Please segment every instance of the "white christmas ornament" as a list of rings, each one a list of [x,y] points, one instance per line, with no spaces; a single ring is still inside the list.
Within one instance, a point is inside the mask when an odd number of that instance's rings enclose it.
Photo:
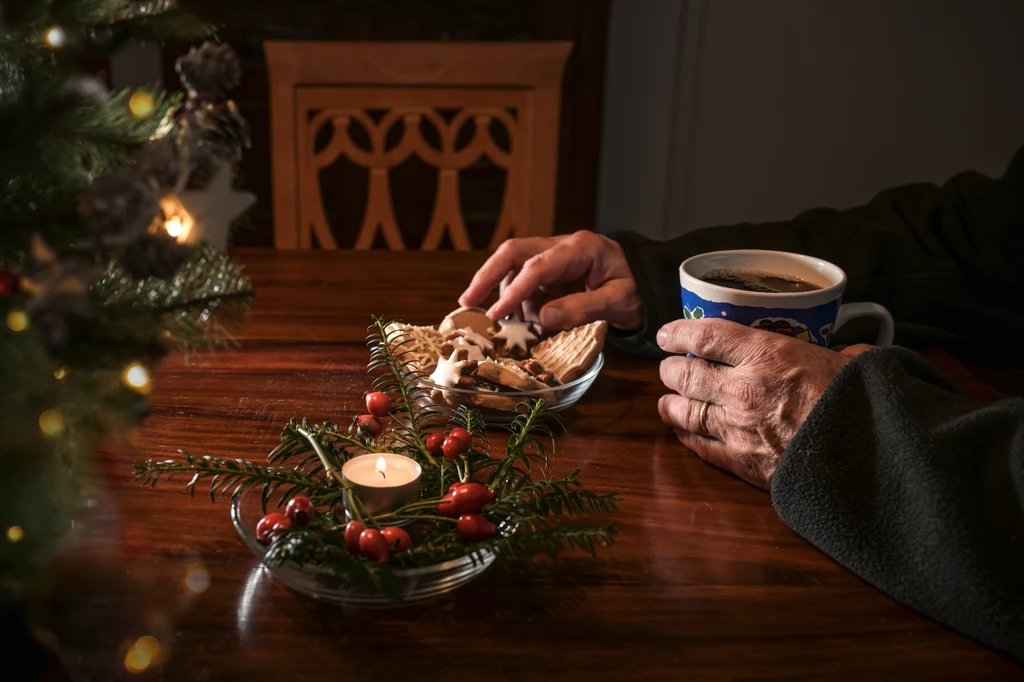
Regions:
[[[192,219],[192,226],[184,240],[188,243],[206,242],[221,252],[226,251],[231,223],[253,205],[256,199],[252,193],[235,191],[231,186],[233,173],[227,164],[222,164],[205,190],[183,191],[178,196],[178,200]]]

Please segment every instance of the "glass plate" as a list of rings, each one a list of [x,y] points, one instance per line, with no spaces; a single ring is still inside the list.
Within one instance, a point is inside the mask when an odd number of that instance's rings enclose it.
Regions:
[[[558,412],[571,408],[589,390],[603,367],[604,361],[603,353],[600,353],[586,373],[578,379],[559,386],[533,391],[503,391],[499,393],[463,388],[449,388],[434,384],[425,378],[420,377],[420,384],[425,388],[447,391],[453,398],[456,405],[463,404],[475,407],[479,410],[487,423],[509,423],[517,416],[516,412],[475,405],[474,398],[479,396],[496,395],[513,399],[518,403],[528,402],[538,399],[546,400],[551,411]],[[448,403],[429,401],[433,404],[449,407]]]
[[[402,584],[402,603],[396,604],[384,596],[362,592],[353,592],[347,589],[344,578],[314,566],[300,566],[289,564],[267,568],[273,576],[295,591],[328,603],[345,606],[365,608],[392,608],[411,605],[435,599],[451,592],[482,574],[494,562],[495,554],[483,551],[475,560],[467,556],[432,566],[410,569],[398,569],[394,571]],[[263,515],[258,487],[254,486],[233,498],[231,506],[231,519],[240,537],[258,559],[262,562],[266,546],[257,540],[254,533],[257,524]]]

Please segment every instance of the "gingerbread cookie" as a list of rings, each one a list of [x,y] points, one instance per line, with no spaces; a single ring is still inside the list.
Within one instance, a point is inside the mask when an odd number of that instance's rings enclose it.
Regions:
[[[553,387],[561,383],[554,374],[545,367],[540,361],[535,358],[529,358],[517,364],[522,368],[522,369],[532,376],[548,386]]]
[[[433,372],[437,365],[441,346],[444,340],[441,334],[431,326],[419,326],[397,322],[392,322],[384,328],[393,353],[404,354],[406,359],[412,362],[416,370],[425,374]]]
[[[478,364],[476,368],[476,375],[487,381],[513,391],[534,391],[549,388],[549,386],[543,383],[516,364],[500,360],[487,360]]]
[[[445,338],[445,342],[441,347],[441,354],[447,356],[457,349],[466,349],[469,353],[469,358],[478,362],[494,356],[494,346],[488,338],[476,332],[461,328],[450,333]]]
[[[498,329],[492,334],[497,352],[504,357],[509,357],[521,360],[529,357],[531,348],[537,343],[538,338],[531,330],[529,325],[515,318],[497,321]]]
[[[469,396],[469,402],[479,407],[497,410],[507,412],[516,412],[521,401],[517,398],[497,392],[484,392]]]
[[[451,405],[453,398],[449,392],[443,388],[467,388],[473,385],[473,375],[478,363],[469,358],[469,352],[465,349],[459,349],[454,351],[447,357],[441,356],[434,371],[429,378],[434,385],[441,388],[435,388],[431,393],[431,397],[435,400],[443,399]]]
[[[459,329],[466,329],[485,336],[490,335],[493,323],[486,315],[484,309],[476,308],[460,307],[446,316],[439,325],[437,330],[443,335]]]
[[[579,378],[591,367],[603,348],[607,334],[608,323],[604,321],[599,321],[561,332],[537,344],[533,351],[533,357],[538,360],[564,384]]]

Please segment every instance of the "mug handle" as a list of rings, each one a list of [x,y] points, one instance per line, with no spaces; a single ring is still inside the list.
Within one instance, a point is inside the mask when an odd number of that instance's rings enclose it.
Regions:
[[[833,335],[846,323],[856,318],[869,318],[879,321],[880,329],[875,346],[886,347],[892,344],[894,337],[894,324],[890,312],[884,307],[879,304],[868,302],[841,304],[833,330]]]

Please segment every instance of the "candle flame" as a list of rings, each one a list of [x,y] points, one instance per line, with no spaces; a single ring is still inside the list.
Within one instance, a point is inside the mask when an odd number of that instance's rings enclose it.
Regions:
[[[386,479],[385,471],[387,466],[385,458],[382,456],[377,459],[375,467],[378,472]]]

